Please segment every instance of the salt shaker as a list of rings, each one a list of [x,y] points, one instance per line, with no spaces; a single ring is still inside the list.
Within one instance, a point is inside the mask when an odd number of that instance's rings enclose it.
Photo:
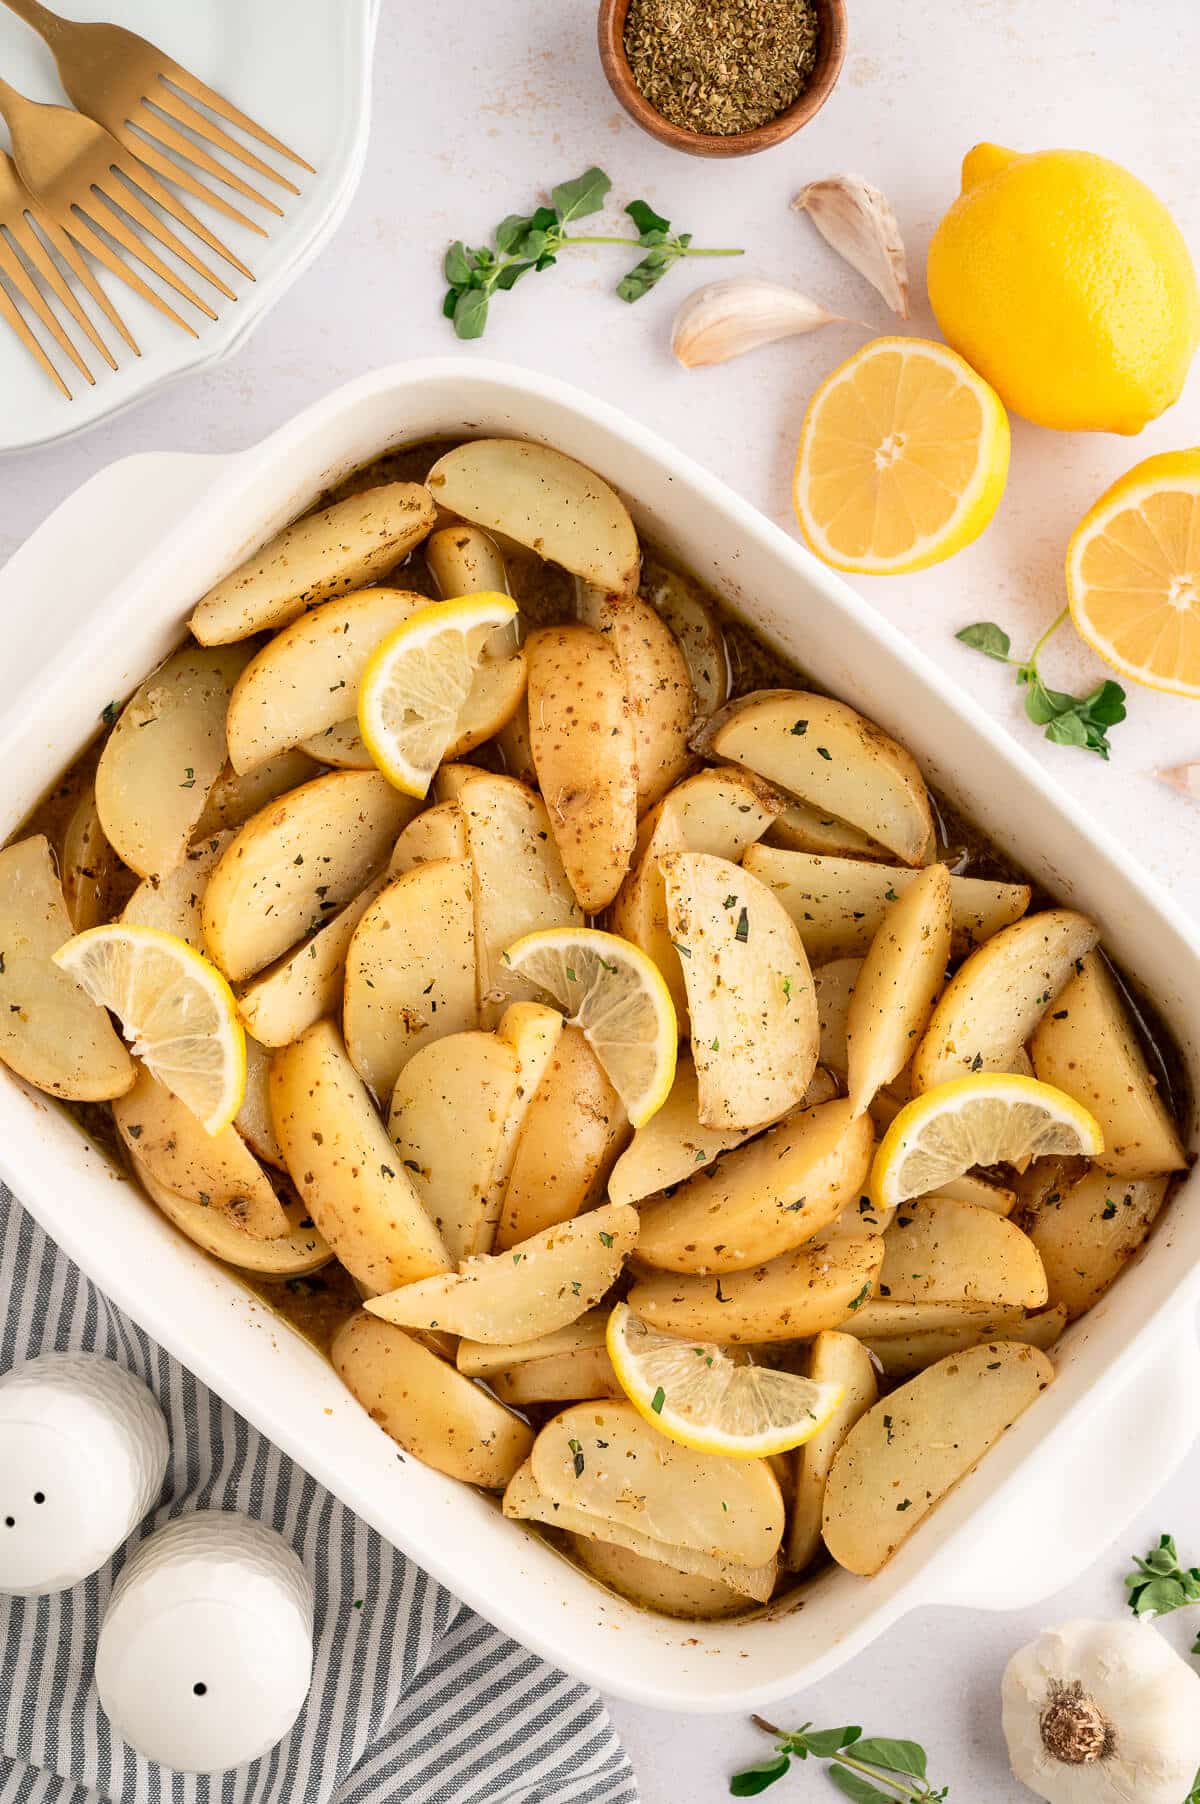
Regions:
[[[149,1759],[181,1771],[211,1773],[233,1768],[264,1754],[289,1731],[303,1705],[311,1682],[313,1599],[305,1568],[289,1545],[272,1530],[238,1513],[207,1510],[180,1517],[156,1531],[137,1549],[115,1585],[99,1634],[95,1678],[101,1703],[118,1734]]]
[[[104,1564],[154,1505],[160,1492],[168,1458],[168,1435],[162,1413],[148,1389],[128,1372],[98,1354],[49,1352],[18,1366],[0,1378],[0,1592],[31,1595],[67,1590]]]

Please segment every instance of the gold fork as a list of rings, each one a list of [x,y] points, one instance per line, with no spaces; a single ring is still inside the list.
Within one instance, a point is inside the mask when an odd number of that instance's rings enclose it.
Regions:
[[[215,205],[228,216],[260,233],[264,230],[195,178],[180,158],[279,216],[283,210],[179,129],[181,125],[268,180],[297,195],[297,186],[224,130],[191,102],[195,101],[309,173],[316,173],[308,162],[147,40],[115,24],[67,21],[36,0],[4,0],[7,5],[44,38],[55,57],[63,87],[79,110],[105,126],[130,152],[193,195]]]

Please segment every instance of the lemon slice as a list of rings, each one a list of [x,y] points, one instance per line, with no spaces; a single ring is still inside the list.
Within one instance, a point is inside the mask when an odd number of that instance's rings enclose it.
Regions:
[[[118,922],[89,929],[67,941],[54,955],[54,963],[69,973],[94,1001],[115,1013],[136,1057],[198,1118],[208,1133],[215,1135],[231,1123],[244,1098],[246,1064],[245,1039],[231,987],[212,964],[177,936],[154,928]]]
[[[1103,1151],[1103,1135],[1095,1117],[1063,1091],[1031,1077],[987,1072],[958,1078],[936,1086],[911,1101],[895,1117],[876,1154],[869,1186],[876,1208],[890,1208],[927,1193],[979,1166],[1003,1162],[1021,1165],[1049,1154],[1096,1157]]]
[[[543,989],[585,1035],[636,1128],[643,1126],[664,1103],[674,1080],[679,1028],[671,995],[657,966],[644,952],[618,936],[592,929],[563,926],[527,934],[502,954],[505,963]]]
[[[606,1342],[612,1365],[623,1390],[641,1415],[670,1439],[699,1451],[741,1458],[765,1457],[799,1446],[827,1425],[842,1399],[844,1387],[837,1382],[820,1382],[788,1372],[733,1361],[720,1345],[694,1342],[658,1332],[632,1313],[626,1303],[618,1303],[608,1319]]]
[[[431,604],[418,610],[378,644],[364,672],[358,695],[358,727],[374,762],[393,785],[409,795],[424,797],[441,760],[454,739],[457,722],[492,633],[508,624],[517,613],[517,604],[505,594],[486,592]]]
[[[1010,438],[1007,415],[996,393],[961,357],[944,345],[915,338],[885,337],[871,341],[833,372],[812,398],[803,421],[794,478],[794,505],[800,529],[816,554],[841,569],[876,574],[916,571],[945,559],[976,538],[989,523],[1004,490],[1009,462]]]

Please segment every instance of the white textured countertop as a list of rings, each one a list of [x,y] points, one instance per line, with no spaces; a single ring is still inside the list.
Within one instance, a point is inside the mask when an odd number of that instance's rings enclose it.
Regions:
[[[625,266],[622,251],[578,251],[494,304],[483,351],[556,373],[606,396],[689,449],[772,517],[788,525],[791,460],[803,407],[816,382],[864,336],[839,326],[713,371],[683,372],[666,346],[674,307],[692,285],[737,270],[787,282],[884,332],[894,323],[879,300],[786,205],[804,181],[845,169],[861,173],[890,193],[907,241],[914,274],[914,331],[931,329],[921,276],[927,237],[956,190],[960,156],[980,137],[1031,149],[1060,145],[1095,149],[1126,163],[1163,195],[1200,251],[1200,192],[1195,181],[1195,71],[1200,65],[1200,11],[1191,0],[1160,0],[1142,12],[1112,0],[1088,7],[1071,0],[850,0],[850,52],[839,88],[818,119],[786,147],[759,157],[718,163],[680,156],[647,140],[620,112],[602,80],[593,43],[593,0],[441,0],[439,7],[385,6],[379,45],[372,144],[361,190],[330,247],[232,362],[176,387],[81,441],[7,460],[0,472],[0,562],[57,502],[108,461],[146,448],[225,451],[244,447],[329,387],[377,363],[457,347],[441,313],[440,251],[452,236],[480,241],[503,214],[532,207],[547,186],[597,162],[611,174],[618,204],[641,194],[700,243],[746,245],[741,263],[682,266],[634,308],[609,292]],[[1010,673],[955,644],[953,629],[978,617],[998,620],[1023,652],[1062,605],[1062,554],[1073,523],[1108,482],[1150,452],[1200,442],[1200,365],[1182,402],[1138,438],[1056,436],[1015,421],[1009,492],[985,538],[950,563],[911,578],[860,582],[863,593],[1038,755],[1083,808],[1101,816],[1184,904],[1200,913],[1200,810],[1152,779],[1153,768],[1200,756],[1200,705],[1133,690],[1130,720],[1113,731],[1113,762],[1047,744],[1025,718]],[[1119,1610],[1126,1557],[1170,1529],[1193,1560],[1200,1550],[1200,1450],[1152,1508],[1072,1591],[1034,1611],[1007,1617],[940,1611],[911,1616],[840,1674],[777,1715],[781,1721],[860,1722],[871,1732],[919,1737],[930,1749],[932,1777],[960,1803],[1016,1804],[1030,1795],[1009,1778],[998,1728],[997,1678],[1009,1653],[1034,1630],[1067,1614]],[[717,1804],[730,1770],[766,1748],[743,1722],[666,1717],[615,1704],[649,1804]],[[1044,657],[1045,678],[1060,689],[1097,683],[1105,670],[1065,629]],[[771,1797],[836,1795],[810,1763]],[[1184,1648],[1196,1623],[1164,1629]],[[64,549],[64,581],[86,547]]]

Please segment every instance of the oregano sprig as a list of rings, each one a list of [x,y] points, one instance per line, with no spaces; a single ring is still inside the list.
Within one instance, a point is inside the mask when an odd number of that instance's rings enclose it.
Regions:
[[[776,1753],[732,1776],[729,1791],[735,1797],[757,1796],[788,1773],[793,1759],[804,1761],[810,1757],[831,1761],[826,1775],[842,1794],[862,1804],[934,1804],[949,1797],[949,1787],[935,1790],[928,1784],[926,1751],[917,1742],[883,1737],[863,1738],[861,1728],[854,1726],[815,1731],[810,1723],[793,1732],[784,1732],[757,1715],[751,1721],[776,1739]]]
[[[1125,1578],[1130,1607],[1135,1615],[1149,1619],[1169,1614],[1180,1608],[1200,1604],[1200,1567],[1184,1568],[1180,1565],[1176,1546],[1173,1537],[1163,1534],[1157,1548],[1150,1551],[1144,1559],[1134,1558],[1135,1571]],[[1200,1635],[1191,1651],[1200,1656]]]
[[[1023,660],[1010,656],[1011,642],[1008,634],[992,621],[976,622],[956,632],[956,639],[996,660],[1016,667],[1018,685],[1025,687],[1026,714],[1035,724],[1045,726],[1045,736],[1055,743],[1093,751],[1107,761],[1111,749],[1106,730],[1126,718],[1125,692],[1115,681],[1107,680],[1082,698],[1051,689],[1043,682],[1038,667],[1039,654],[1051,636],[1069,616],[1065,608],[1038,640],[1029,656]]]
[[[562,250],[585,245],[620,245],[646,249],[647,254],[618,285],[617,292],[627,302],[642,298],[681,257],[740,255],[740,250],[693,247],[690,234],[673,234],[667,222],[643,200],[635,200],[625,210],[638,228],[638,237],[570,232],[567,227],[602,210],[612,185],[609,177],[594,165],[579,177],[552,188],[550,204],[539,206],[530,214],[508,214],[493,231],[491,246],[471,247],[456,239],[444,255],[443,270],[448,286],[443,302],[443,314],[453,321],[456,334],[462,339],[480,338],[486,327],[491,299],[498,292],[509,292],[528,272],[540,273],[554,266]]]

